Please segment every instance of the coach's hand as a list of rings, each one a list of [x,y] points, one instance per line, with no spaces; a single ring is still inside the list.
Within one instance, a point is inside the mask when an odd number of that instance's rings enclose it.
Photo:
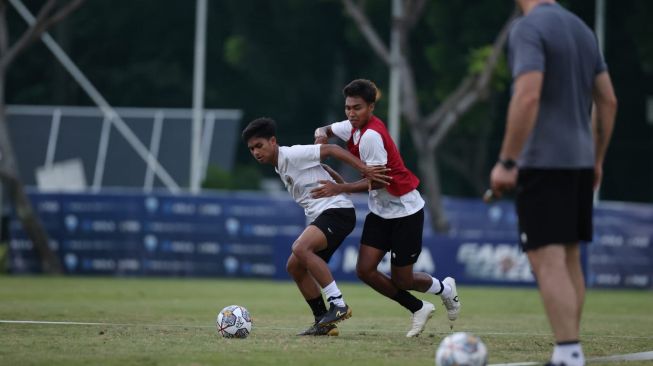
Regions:
[[[498,163],[494,167],[491,172],[490,179],[490,186],[495,197],[500,198],[503,192],[511,190],[515,188],[517,181],[518,170],[516,166],[511,169],[506,169],[502,164]]]
[[[321,180],[317,182],[322,185],[310,191],[313,198],[321,198],[334,196],[342,193],[338,184],[328,180]]]

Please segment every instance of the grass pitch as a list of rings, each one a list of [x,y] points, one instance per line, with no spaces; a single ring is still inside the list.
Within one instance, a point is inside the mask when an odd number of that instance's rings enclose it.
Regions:
[[[15,320],[94,323],[82,324],[0,323],[0,365],[352,365],[434,365],[434,350],[443,337],[451,332],[442,306],[433,295],[417,295],[436,304],[436,314],[420,338],[405,339],[410,320],[410,313],[362,284],[339,284],[352,309],[354,317],[340,324],[340,337],[299,337],[294,335],[309,325],[312,319],[309,309],[292,282],[197,279],[166,279],[43,277],[16,277],[0,276],[0,321]],[[453,331],[470,331],[480,336],[489,347],[490,363],[547,361],[552,348],[552,336],[536,289],[460,287],[459,291],[463,308]],[[589,290],[587,296],[582,329],[582,339],[586,357],[653,351],[653,291],[611,291]],[[232,304],[246,306],[254,318],[254,331],[246,340],[224,339],[216,334],[214,323],[216,315],[223,307]],[[621,362],[626,366],[652,365],[653,361]]]

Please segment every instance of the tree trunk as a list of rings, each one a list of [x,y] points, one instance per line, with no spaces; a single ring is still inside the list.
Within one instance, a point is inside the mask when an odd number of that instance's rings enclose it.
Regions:
[[[5,75],[4,70],[0,65],[0,177],[6,186],[15,209],[17,216],[21,222],[23,229],[33,244],[40,258],[43,272],[51,274],[62,274],[62,267],[59,258],[53,253],[48,244],[49,241],[47,233],[44,229],[39,217],[33,210],[30,200],[25,191],[24,186],[19,177],[13,148],[9,137],[5,110],[4,97]]]
[[[441,232],[447,231],[449,226],[443,206],[438,168],[435,151],[424,150],[420,152],[420,157],[418,160],[418,166],[420,173],[420,177],[422,181],[422,193],[425,195],[427,203],[426,207],[429,211],[431,219],[431,223],[434,230]]]

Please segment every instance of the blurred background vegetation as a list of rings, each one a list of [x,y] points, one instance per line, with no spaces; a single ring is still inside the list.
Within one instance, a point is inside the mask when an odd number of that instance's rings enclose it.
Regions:
[[[236,108],[244,111],[243,125],[258,116],[270,116],[278,121],[280,142],[285,145],[312,143],[312,132],[318,126],[344,119],[342,87],[353,78],[373,79],[387,96],[389,70],[372,52],[367,43],[337,0],[222,0],[209,2],[207,51],[206,108]],[[176,0],[141,0],[132,2],[89,1],[50,32],[113,106],[190,108],[192,101],[193,51],[195,2]],[[607,0],[605,53],[620,104],[616,129],[606,161],[602,198],[610,200],[653,202],[653,121],[647,122],[647,99],[653,97],[653,2],[646,0],[618,1]],[[478,0],[436,0],[428,2],[424,15],[409,40],[411,58],[419,86],[419,97],[423,112],[434,109],[457,85],[466,73],[475,71],[513,8],[512,1]],[[489,100],[476,106],[449,134],[438,152],[443,194],[457,196],[476,196],[487,185],[487,175],[496,158],[504,129],[510,79],[504,62],[495,75],[494,91]],[[7,102],[11,104],[93,105],[88,98],[42,44],[37,43],[23,54],[9,72],[7,83]],[[210,167],[204,187],[229,189],[256,189],[261,178],[274,175],[273,169],[258,166],[251,158],[245,146],[240,143],[234,170],[229,172]],[[367,1],[367,16],[388,42],[391,1]],[[590,27],[594,26],[594,0],[575,0],[560,2],[580,16]],[[416,159],[405,125],[402,129],[401,149],[408,166],[415,169]],[[14,38],[26,28],[23,21],[14,13],[7,17]],[[376,113],[384,120],[387,113],[387,97],[377,105]],[[40,1],[28,0],[28,7],[38,9]],[[476,164],[480,168],[472,170],[466,168]]]

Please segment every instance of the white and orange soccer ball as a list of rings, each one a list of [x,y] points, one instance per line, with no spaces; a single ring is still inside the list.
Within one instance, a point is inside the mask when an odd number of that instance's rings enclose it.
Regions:
[[[216,319],[217,332],[226,338],[246,338],[250,333],[252,329],[252,320],[250,315],[246,308],[236,305],[230,305],[221,310]]]
[[[440,344],[436,351],[435,360],[436,366],[483,366],[487,365],[488,353],[485,345],[478,336],[464,332],[457,332],[445,337]]]

